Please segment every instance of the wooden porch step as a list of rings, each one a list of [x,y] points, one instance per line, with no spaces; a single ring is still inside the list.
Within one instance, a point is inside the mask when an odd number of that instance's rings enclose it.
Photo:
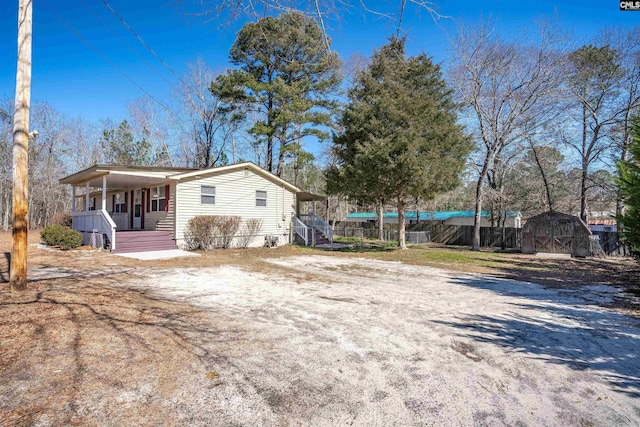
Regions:
[[[116,233],[116,249],[112,252],[118,253],[145,252],[163,250],[177,249],[177,245],[173,239],[170,232],[166,231],[123,231]]]
[[[316,245],[325,244],[330,244],[330,241],[324,234],[317,230],[315,230],[315,241]]]
[[[126,253],[143,252],[159,251],[166,250],[171,250],[178,249],[176,245],[162,245],[146,246],[143,248],[138,247],[130,248],[118,248],[111,253],[118,254]]]

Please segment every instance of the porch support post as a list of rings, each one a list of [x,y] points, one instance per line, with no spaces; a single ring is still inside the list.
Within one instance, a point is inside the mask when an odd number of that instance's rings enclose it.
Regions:
[[[313,200],[312,205],[312,211],[314,218],[316,215],[316,202],[317,201]]]
[[[72,204],[71,209],[72,213],[75,213],[76,211],[76,186],[74,185],[72,185]]]
[[[89,212],[89,183],[88,180],[85,184],[85,211]]]
[[[102,203],[101,208],[102,210],[106,210],[106,179],[107,181],[106,175],[103,175],[102,180]]]

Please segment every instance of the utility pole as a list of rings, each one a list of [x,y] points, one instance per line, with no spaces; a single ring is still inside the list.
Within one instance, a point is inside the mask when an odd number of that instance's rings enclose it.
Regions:
[[[28,222],[28,154],[31,72],[32,40],[32,0],[19,0],[18,17],[18,53],[13,133],[13,230],[12,235],[13,241],[10,268],[10,287],[12,291],[24,291],[27,287],[27,244]]]

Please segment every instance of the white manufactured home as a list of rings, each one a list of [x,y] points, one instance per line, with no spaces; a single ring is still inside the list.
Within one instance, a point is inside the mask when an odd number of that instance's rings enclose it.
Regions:
[[[307,245],[332,241],[332,228],[315,214],[315,203],[325,197],[304,192],[295,186],[252,163],[246,163],[205,169],[96,165],[61,179],[59,183],[72,185],[72,227],[84,235],[84,243],[108,248],[114,252],[128,252],[167,249],[185,246],[185,228],[191,217],[207,215],[242,217],[243,222],[249,219],[262,219],[262,227],[250,246],[262,246],[265,242],[283,244],[294,242]],[[305,202],[312,202],[312,208],[308,214],[301,214],[301,204]]]

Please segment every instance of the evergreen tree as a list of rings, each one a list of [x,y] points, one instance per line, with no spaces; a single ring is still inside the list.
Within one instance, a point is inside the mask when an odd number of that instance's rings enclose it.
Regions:
[[[108,163],[119,165],[149,165],[153,163],[151,144],[144,138],[136,141],[134,137],[130,125],[124,119],[116,129],[104,129],[101,141],[105,158]]]
[[[340,63],[336,54],[329,51],[320,28],[315,21],[297,12],[289,12],[276,17],[266,17],[255,23],[248,23],[241,30],[230,52],[230,62],[239,68],[219,77],[211,87],[211,91],[222,99],[237,106],[237,111],[244,113],[258,113],[261,117],[248,131],[256,137],[258,144],[266,143],[266,169],[273,172],[275,147],[278,142],[277,174],[281,175],[286,155],[292,155],[292,144],[310,134],[324,140],[329,134],[321,129],[332,124],[332,114],[336,103],[330,98],[340,83],[338,72]]]
[[[623,240],[630,246],[632,252],[636,258],[640,258],[640,117],[636,116],[633,120],[631,134],[632,140],[628,147],[630,155],[630,159],[626,161],[620,161],[618,164],[619,177],[618,182],[620,191],[625,208],[622,214],[618,216],[618,222],[622,235]]]
[[[334,138],[334,148],[338,160],[336,166],[327,171],[328,190],[380,204],[385,200],[393,200],[397,203],[399,247],[406,249],[404,227],[405,201],[417,198],[425,201],[453,188],[459,183],[459,177],[472,145],[456,121],[456,106],[446,85],[439,66],[423,53],[417,56],[407,58],[405,54],[405,38],[392,37],[389,42],[374,54],[369,68],[358,75],[355,85],[349,93],[349,101],[340,120],[344,132]]]

